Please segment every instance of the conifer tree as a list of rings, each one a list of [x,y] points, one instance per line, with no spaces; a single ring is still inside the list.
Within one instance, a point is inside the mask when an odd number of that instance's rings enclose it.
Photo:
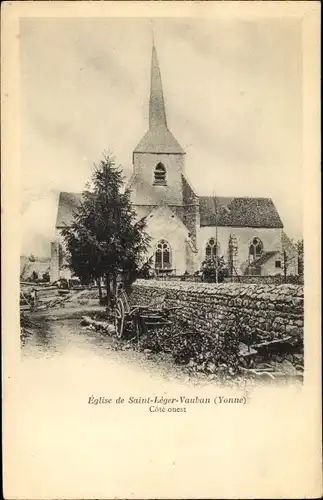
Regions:
[[[122,273],[128,282],[134,279],[144,262],[150,239],[145,231],[146,223],[144,219],[137,220],[136,214],[131,202],[129,189],[123,190],[124,179],[122,173],[121,168],[116,166],[114,158],[109,154],[105,153],[99,165],[95,166],[91,179],[82,195],[82,201],[71,225],[63,229],[62,233],[68,254],[67,258],[69,267],[84,281],[94,279],[100,284],[101,278],[105,278],[108,305],[110,306],[111,292],[115,292],[118,273]]]

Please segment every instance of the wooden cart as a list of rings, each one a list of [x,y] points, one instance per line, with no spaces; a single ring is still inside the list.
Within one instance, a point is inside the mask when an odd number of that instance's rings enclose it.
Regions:
[[[114,311],[116,335],[120,340],[123,336],[127,325],[133,325],[138,339],[142,333],[146,333],[148,329],[172,324],[169,317],[171,311],[177,309],[176,307],[165,307],[165,295],[160,295],[148,305],[136,305],[130,306],[127,294],[123,289],[117,293],[116,302]]]

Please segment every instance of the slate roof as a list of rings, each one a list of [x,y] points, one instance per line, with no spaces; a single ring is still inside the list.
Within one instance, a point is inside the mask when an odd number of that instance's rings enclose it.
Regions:
[[[65,226],[71,224],[74,214],[77,210],[80,205],[82,198],[82,193],[75,193],[61,192],[59,198],[57,215],[56,224],[56,228],[61,228]]]
[[[160,126],[158,127],[150,128],[146,133],[137,146],[134,151],[134,153],[155,153],[178,154],[185,154],[185,152],[169,130],[164,126]]]
[[[181,175],[182,182],[182,186],[183,202],[185,205],[194,204],[199,202],[199,198],[198,197],[194,191],[186,175]]]
[[[161,75],[157,53],[154,43],[152,49],[151,72],[151,85],[150,89],[149,110],[149,128],[159,127],[162,123],[167,129],[167,122],[165,105],[163,91]]]
[[[217,221],[217,226],[242,227],[277,228],[282,228],[283,224],[273,202],[270,198],[242,198],[216,197],[218,210]],[[59,198],[56,227],[61,228],[71,223],[75,212],[81,203],[82,193],[75,193],[61,192]],[[215,213],[214,201],[213,197],[205,196],[199,196],[200,210],[200,226],[215,226],[216,222]],[[195,193],[192,191],[190,198],[194,198]],[[191,187],[185,183],[186,188]],[[188,199],[185,203],[193,201]]]
[[[200,226],[222,226],[237,227],[282,228],[283,224],[273,202],[270,198],[229,197],[216,197],[218,215],[215,218],[215,213],[214,198],[209,196],[200,196]]]

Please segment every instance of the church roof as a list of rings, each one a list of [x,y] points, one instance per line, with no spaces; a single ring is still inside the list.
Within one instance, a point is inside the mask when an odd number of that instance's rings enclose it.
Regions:
[[[200,214],[200,226],[211,226],[248,227],[271,228],[282,228],[283,225],[273,201],[269,198],[248,198],[216,197],[218,210],[217,219],[215,216],[214,198],[210,196],[199,196]],[[56,225],[57,229],[70,225],[73,219],[74,214],[80,205],[82,198],[82,193],[75,193],[61,192],[59,198]]]
[[[164,99],[161,76],[157,54],[156,49],[154,43],[152,49],[151,72],[151,85],[150,89],[149,110],[149,128],[157,128],[161,126],[167,128],[167,123],[165,106]]]
[[[192,187],[186,175],[182,174],[181,179],[182,177],[182,185],[183,201],[185,205],[193,204],[198,203],[199,198],[198,197]]]
[[[200,226],[211,226],[248,227],[271,228],[282,228],[283,224],[273,202],[270,198],[227,197],[216,197],[217,209],[217,218],[215,215],[215,209],[214,198],[210,196],[199,196],[200,206]]]
[[[152,50],[151,73],[151,80],[149,106],[149,129],[134,150],[135,153],[159,153],[186,154],[177,141],[169,130],[167,125],[166,112],[163,92],[161,76],[157,54],[154,44]]]
[[[75,193],[61,192],[59,198],[57,215],[56,222],[56,228],[61,228],[67,226],[69,226],[72,222],[74,214],[77,210],[80,205],[82,198],[82,193]]]
[[[161,127],[152,128],[148,130],[135,149],[134,153],[159,153],[186,154],[182,148],[172,134],[167,128],[161,126]]]

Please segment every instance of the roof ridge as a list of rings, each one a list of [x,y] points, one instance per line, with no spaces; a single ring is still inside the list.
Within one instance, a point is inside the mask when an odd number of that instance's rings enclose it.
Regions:
[[[272,202],[272,198],[270,197],[264,197],[252,196],[248,196],[222,195],[216,195],[218,196],[210,195],[196,195],[200,198],[221,198],[240,199],[250,199],[267,200],[271,200]]]
[[[81,191],[61,191],[60,190],[59,195],[81,195],[84,193]]]

